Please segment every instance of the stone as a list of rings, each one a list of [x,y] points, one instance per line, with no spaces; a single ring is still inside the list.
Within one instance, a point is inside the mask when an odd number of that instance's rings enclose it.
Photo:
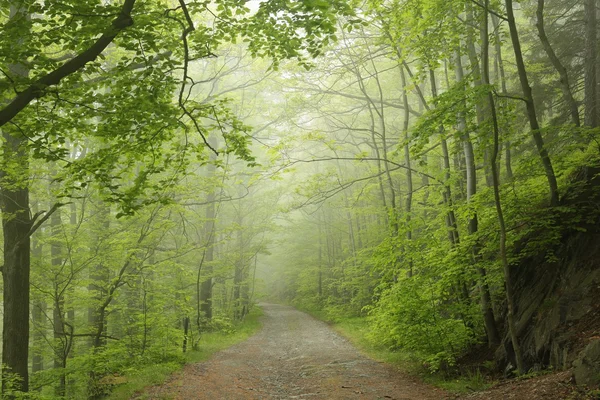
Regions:
[[[585,347],[573,364],[574,368],[573,373],[575,381],[578,385],[585,385],[591,388],[596,388],[600,387],[600,340],[594,340]]]

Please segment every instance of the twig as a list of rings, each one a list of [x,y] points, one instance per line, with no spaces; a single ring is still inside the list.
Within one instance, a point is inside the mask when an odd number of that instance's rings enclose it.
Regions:
[[[484,5],[475,0],[471,0],[473,3],[482,8],[486,11],[495,16],[505,21],[508,21],[508,18],[490,9]]]

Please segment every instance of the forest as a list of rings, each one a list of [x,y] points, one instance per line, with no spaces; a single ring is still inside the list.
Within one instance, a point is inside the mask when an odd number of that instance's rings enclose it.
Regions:
[[[600,0],[0,0],[0,203],[2,219],[2,399],[107,399],[123,377],[148,367],[175,370],[208,345],[204,341],[242,332],[259,318],[259,300],[294,306],[333,323],[352,321],[363,328],[365,340],[420,365],[424,374],[460,375],[464,358],[479,358],[487,370],[517,376],[541,370],[563,370],[586,363],[600,369],[600,346],[600,127]],[[600,385],[597,374],[585,384]]]

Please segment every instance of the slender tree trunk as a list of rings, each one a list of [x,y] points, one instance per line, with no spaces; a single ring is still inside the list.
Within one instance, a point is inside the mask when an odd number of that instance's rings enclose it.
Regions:
[[[504,63],[502,55],[502,40],[499,32],[500,26],[500,22],[498,17],[492,14],[492,22],[494,27],[495,45],[495,53],[498,66],[498,75],[497,79],[501,86],[502,94],[506,95],[508,91],[507,90]],[[513,177],[512,165],[511,148],[510,140],[505,139],[504,146],[505,152],[505,156],[504,160],[505,162],[506,176],[509,181],[512,181]]]
[[[586,21],[585,36],[585,125],[593,128],[599,126],[598,88],[597,65],[597,48],[598,44],[597,39],[597,23],[596,0],[584,0],[584,8]]]
[[[531,88],[529,84],[527,73],[521,49],[520,41],[515,19],[513,8],[513,0],[505,0],[507,16],[511,39],[513,46],[518,73],[526,105],[527,114],[531,131],[533,137],[547,178],[550,194],[550,206],[557,206],[559,202],[558,186],[552,163],[544,143],[537,117]]]
[[[412,240],[411,216],[412,214],[413,187],[413,181],[411,165],[409,128],[410,118],[406,76],[404,68],[400,65],[400,70],[402,89],[402,96],[404,108],[403,123],[404,156],[404,162],[406,167],[406,175],[407,193],[405,202],[406,222],[407,226],[406,231],[406,239],[409,247]],[[408,259],[408,276],[412,278],[413,272],[413,259]],[[405,254],[409,254],[411,253],[410,249]]]
[[[323,297],[323,273],[322,268],[323,270],[322,264],[323,260],[322,259],[322,228],[320,219],[319,217],[318,224],[318,237],[319,241],[318,246],[318,293],[319,301],[321,301]]]
[[[201,265],[198,272],[201,283],[200,284],[198,297],[199,299],[199,310],[202,317],[207,321],[212,319],[213,309],[212,300],[213,282],[212,278],[213,270],[212,263],[214,260],[214,241],[215,229],[216,207],[215,203],[216,199],[215,189],[212,189],[207,196],[206,221],[204,232],[205,248]],[[208,177],[214,177],[216,169],[214,163],[210,162],[208,168]],[[211,154],[211,161],[215,161],[216,157]],[[218,143],[210,143],[216,148]]]
[[[52,238],[51,247],[51,262],[54,273],[54,305],[53,309],[54,351],[54,368],[59,371],[59,382],[55,392],[57,396],[65,396],[66,382],[64,372],[66,356],[65,351],[67,347],[65,332],[64,316],[63,312],[64,306],[64,294],[60,282],[63,275],[60,271],[62,263],[62,255],[60,231],[61,229],[61,212],[57,210],[51,217],[50,222]]]
[[[356,218],[354,219],[353,217],[353,220],[356,224],[356,232],[357,246],[359,250],[362,249],[363,245],[363,241],[362,236],[363,236],[360,218],[361,217],[355,214]]]
[[[393,236],[397,235],[398,229],[398,223],[396,203],[396,193],[391,175],[389,163],[387,162],[388,158],[387,137],[387,128],[385,118],[385,107],[383,101],[383,89],[378,74],[377,67],[373,61],[373,57],[370,53],[370,58],[373,68],[375,81],[378,89],[379,99],[377,103],[373,101],[366,87],[358,66],[352,60],[353,68],[353,73],[355,74],[360,90],[367,101],[371,120],[371,124],[372,140],[377,159],[384,162],[378,161],[378,165],[379,169],[384,171],[388,184],[390,199],[390,203],[388,208],[383,187],[383,178],[379,176],[380,189],[387,214],[387,222],[389,222]],[[381,144],[381,151],[375,137],[375,114],[376,114],[380,130]],[[366,47],[370,51],[369,46]]]
[[[495,204],[499,224],[500,242],[500,255],[503,267],[505,277],[506,293],[508,309],[507,316],[511,340],[515,354],[517,367],[519,374],[523,373],[523,359],[519,341],[517,335],[514,299],[514,293],[506,247],[507,236],[500,195],[500,187],[498,170],[496,162],[499,151],[499,130],[494,97],[491,91],[487,95],[493,123],[493,135],[494,139],[491,160],[491,164],[493,172],[493,185]],[[485,13],[485,20],[483,25],[484,37],[484,41],[482,45],[483,77],[484,84],[489,84],[489,62],[488,22],[487,13]],[[489,4],[489,0],[485,0],[486,10]]]
[[[46,344],[44,337],[44,330],[45,322],[44,315],[46,311],[46,305],[43,299],[43,294],[33,295],[32,319],[33,331],[32,345],[33,343],[32,360],[32,373],[44,370],[43,346]],[[32,255],[33,263],[41,263],[43,255],[43,245],[36,239],[36,235],[34,235],[31,242],[32,248]],[[39,210],[33,210],[37,212]]]
[[[41,301],[36,301],[32,309],[32,320],[34,328],[33,337],[33,344],[34,348],[32,360],[32,371],[33,373],[41,371],[44,369],[44,364],[43,351],[42,347],[45,343],[43,334],[44,322],[44,313],[46,310],[46,304]]]
[[[481,68],[478,58],[478,54],[475,46],[475,42],[472,31],[470,30],[466,37],[466,43],[467,53],[473,74],[473,82],[475,87],[479,87],[482,85]],[[476,111],[477,125],[480,129],[484,126],[484,122],[486,119],[486,112],[483,99],[481,102],[477,102],[475,106]],[[489,151],[485,148],[483,151],[485,178],[485,182],[488,187],[492,186],[491,170],[489,166]],[[466,13],[468,27],[476,25],[473,13],[473,5],[468,3]],[[481,133],[482,137],[485,134]]]
[[[108,294],[109,268],[101,262],[93,267],[90,273],[90,283],[87,288],[93,300],[92,306],[88,308],[88,323],[93,334],[90,338],[89,344],[91,349],[95,353],[99,352],[106,344],[106,339],[104,336],[107,327],[106,314],[106,310],[112,299],[112,295]],[[91,370],[89,371],[88,392],[88,400],[98,400],[102,398],[102,394],[98,384],[98,379],[97,372],[92,364]],[[104,229],[104,233],[108,232],[110,227],[110,207],[106,204],[100,204],[101,208],[99,214],[101,219],[100,224]]]
[[[234,320],[240,320],[243,318],[242,311],[243,306],[242,301],[243,292],[242,288],[244,281],[244,272],[246,259],[245,254],[244,237],[242,229],[243,223],[243,217],[238,214],[238,231],[237,235],[238,255],[235,265],[233,288],[233,298]]]
[[[90,338],[90,347],[97,349],[105,345],[106,341],[102,336],[106,329],[105,310],[101,307],[104,301],[107,293],[107,287],[109,279],[109,268],[101,262],[93,267],[90,273],[90,278],[91,282],[88,288],[95,303],[88,309],[88,322],[93,332],[99,333]],[[99,214],[100,218],[100,224],[103,228],[104,235],[109,231],[110,225],[110,206],[106,204],[102,204]]]
[[[182,351],[184,353],[186,353],[188,344],[188,339],[189,327],[190,319],[189,317],[185,317],[183,321],[184,337],[183,336]]]
[[[479,245],[476,244],[473,249],[473,257],[479,276],[479,281],[480,299],[486,333],[488,341],[488,345],[491,349],[500,343],[500,338],[495,321],[489,287],[486,281],[487,272],[484,268],[480,266],[480,253]],[[467,184],[467,204],[477,192],[477,183],[475,157],[472,143],[468,132],[464,113],[458,114],[458,129],[461,135],[466,166]],[[456,51],[455,56],[455,72],[457,82],[462,82],[464,78],[460,51]],[[467,225],[469,236],[478,232],[478,217],[476,212],[472,212]]]
[[[443,127],[440,127],[440,140],[442,149],[443,167],[445,174],[445,179],[443,193],[444,204],[448,209],[446,215],[446,223],[448,230],[448,237],[453,247],[459,243],[459,239],[457,225],[453,206],[452,191],[449,182],[451,178],[450,159],[447,143]],[[437,97],[437,87],[434,70],[430,68],[430,81],[433,98]]]
[[[539,37],[543,47],[552,64],[560,76],[560,85],[564,99],[569,109],[572,122],[575,126],[580,127],[580,118],[577,104],[572,94],[567,71],[554,51],[545,32],[544,19],[544,10],[545,0],[538,0],[536,14],[537,18],[536,25]]]

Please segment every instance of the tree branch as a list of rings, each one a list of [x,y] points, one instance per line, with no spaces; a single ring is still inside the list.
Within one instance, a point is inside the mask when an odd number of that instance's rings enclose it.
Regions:
[[[33,83],[26,89],[20,93],[6,106],[0,112],[0,128],[10,121],[28,105],[33,100],[40,97],[44,94],[47,87],[57,85],[66,77],[76,72],[84,67],[88,63],[95,60],[118,35],[120,32],[133,25],[133,20],[131,14],[133,8],[136,0],[125,0],[118,17],[113,21],[111,25],[93,45],[55,70],[43,76]]]
[[[490,9],[484,5],[475,0],[471,0],[474,4],[482,8],[486,11],[495,16],[505,21],[508,21],[508,18]]]
[[[26,237],[31,237],[40,226],[56,211],[61,207],[67,204],[64,203],[55,203],[48,212],[41,211],[35,214],[31,221],[31,227]],[[36,222],[37,218],[44,213],[43,217]]]
[[[325,158],[321,158],[309,160],[294,160],[290,162],[290,166],[297,163],[302,163],[323,162],[335,160],[358,161],[379,161],[387,163],[403,169],[409,170],[419,175],[427,177],[440,183],[440,180],[433,176],[423,172],[406,166],[387,159],[372,157],[363,157],[359,158],[345,157],[327,157]]]
[[[63,332],[58,331],[54,331],[54,334],[60,335],[60,336],[81,337],[96,337],[98,336],[102,338],[114,340],[122,340],[119,338],[108,335],[103,335],[105,334],[98,335],[94,333],[82,333],[78,334]]]

